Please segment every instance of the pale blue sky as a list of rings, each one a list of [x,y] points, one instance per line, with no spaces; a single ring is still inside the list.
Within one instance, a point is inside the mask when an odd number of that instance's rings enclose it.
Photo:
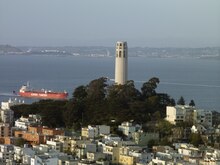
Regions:
[[[167,47],[192,47],[215,46],[220,46],[220,0],[0,0],[0,44],[9,44],[17,46],[108,46],[114,46],[117,40],[126,40],[129,46]]]

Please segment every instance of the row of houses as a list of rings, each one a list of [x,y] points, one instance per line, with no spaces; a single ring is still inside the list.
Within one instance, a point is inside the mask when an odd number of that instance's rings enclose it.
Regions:
[[[173,143],[173,147],[167,146],[153,146],[152,150],[150,150],[145,146],[141,146],[137,144],[132,140],[128,140],[124,141],[119,137],[115,135],[108,134],[95,139],[87,138],[80,136],[72,137],[61,135],[57,135],[50,139],[46,140],[46,144],[32,145],[24,145],[24,147],[20,147],[10,144],[7,145],[5,144],[0,145],[0,159],[7,164],[14,164],[18,163],[36,165],[45,164],[50,165],[54,164],[65,165],[93,165],[98,164],[107,165],[112,164],[133,165],[135,164],[140,165],[163,164],[161,165],[173,164],[171,165],[177,164],[181,165],[190,164],[218,164],[220,159],[220,150],[209,147],[202,146],[198,147],[198,148],[190,144],[186,143]]]
[[[1,108],[1,120],[0,157],[0,163],[7,164],[25,164],[38,165],[43,164],[52,165],[56,164],[61,165],[93,165],[97,164],[104,165],[114,164],[129,165],[147,165],[160,164],[164,165],[169,164],[177,164],[181,165],[188,164],[217,164],[220,159],[220,150],[204,146],[197,148],[192,145],[185,143],[174,143],[173,146],[154,146],[151,148],[147,148],[148,144],[151,140],[158,141],[160,140],[159,132],[144,132],[141,125],[132,123],[133,122],[124,122],[118,125],[118,130],[122,132],[125,138],[122,138],[115,134],[112,134],[110,126],[104,125],[89,125],[81,129],[81,134],[77,136],[66,136],[65,131],[59,128],[50,128],[42,126],[41,117],[36,115],[31,115],[17,119],[13,125],[13,111],[10,110],[10,105],[16,104],[10,100],[7,104],[5,101]],[[167,115],[166,120],[173,124],[176,124],[184,122],[191,122],[196,127],[190,131],[196,131],[198,125],[202,125],[207,129],[212,127],[212,114],[210,111],[198,110],[194,107],[184,106],[177,106],[175,107],[167,107]],[[20,145],[24,143],[24,147]]]

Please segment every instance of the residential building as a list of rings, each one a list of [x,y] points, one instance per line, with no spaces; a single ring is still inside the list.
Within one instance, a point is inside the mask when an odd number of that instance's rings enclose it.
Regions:
[[[47,140],[46,143],[47,145],[51,146],[51,148],[59,152],[62,152],[63,150],[63,146],[61,142],[57,140],[51,139],[49,140]]]
[[[14,155],[14,150],[13,145],[0,145],[0,160],[4,162],[6,162],[8,160],[12,160]]]
[[[121,137],[117,136],[119,135],[113,134],[108,134],[110,135],[105,135],[104,138],[105,141],[112,141],[110,142],[117,141],[118,142],[122,140]]]
[[[133,156],[127,155],[120,155],[119,160],[119,164],[122,165],[131,165],[136,164],[136,160]]]
[[[48,139],[55,137],[55,135],[63,135],[64,133],[64,131],[60,129],[53,129],[45,127],[33,127],[29,126],[27,131],[18,131],[20,130],[15,131],[15,137],[20,137],[24,139],[28,142],[32,144],[45,144]]]
[[[105,159],[105,154],[101,152],[87,152],[87,156],[86,156],[88,160],[92,161],[103,160]]]
[[[36,126],[41,125],[41,117],[38,115],[31,115],[33,114],[29,115],[28,117],[24,117],[22,116],[18,119],[15,121],[15,127],[17,127],[24,130],[27,130],[28,126],[34,126],[34,125]]]
[[[101,135],[108,135],[110,132],[110,126],[102,125],[98,125],[94,126],[88,125],[88,127],[85,127],[81,129],[81,136],[84,137],[89,138],[93,138],[97,137]]]
[[[200,124],[206,127],[207,128],[212,127],[212,112],[210,111],[204,110],[198,109],[200,110],[194,110],[194,116],[193,114],[194,120],[194,124]]]
[[[87,143],[83,143],[78,146],[74,149],[76,149],[76,155],[77,157],[83,159],[81,158],[85,158],[88,152],[95,153],[97,151],[97,147],[95,143],[89,142],[85,142]]]
[[[200,124],[206,127],[207,128],[212,126],[212,112],[210,111],[205,110],[197,109],[196,108],[191,106],[186,106],[179,105],[175,106],[167,106],[166,109],[166,120],[173,124],[175,124],[183,122],[191,123],[192,125],[195,124],[195,125]]]
[[[0,137],[8,137],[12,136],[12,134],[11,127],[9,123],[0,123]]]
[[[0,109],[1,121],[1,122],[10,124],[12,127],[14,120],[14,111],[13,111],[9,109]]]
[[[121,145],[122,147],[122,142],[115,142],[109,141],[111,142],[108,142],[104,144],[102,144],[102,151],[106,156],[107,160],[113,163],[117,163],[115,164],[119,163],[119,154],[120,156],[119,152]]]
[[[125,135],[129,138],[133,137],[132,136],[132,132],[133,133],[139,130],[140,128],[141,130],[141,126],[139,125],[134,125],[130,122],[123,122],[122,124],[118,126],[118,130],[122,131],[124,135]]]
[[[19,100],[18,101],[16,97],[14,100],[10,99],[9,100],[5,102],[1,102],[1,108],[2,110],[6,110],[10,109],[10,107],[15,105],[24,104],[24,101]]]

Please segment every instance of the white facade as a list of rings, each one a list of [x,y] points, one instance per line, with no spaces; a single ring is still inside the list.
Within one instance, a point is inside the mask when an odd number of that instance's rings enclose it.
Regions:
[[[194,118],[195,124],[200,124],[206,127],[211,127],[212,125],[212,113],[211,111],[203,110],[194,110]]]
[[[31,158],[31,165],[40,165],[44,164],[49,165],[54,165],[58,164],[58,157],[52,157],[44,155],[38,156],[35,155],[35,157]]]
[[[110,126],[102,125],[97,125],[98,129],[98,134],[100,135],[101,134],[105,134],[106,135],[110,134]]]
[[[102,134],[107,135],[110,133],[110,126],[103,125],[99,125],[93,126],[88,125],[88,127],[82,128],[81,131],[81,136],[89,138],[93,138],[97,137]]]
[[[96,152],[97,148],[96,144],[92,143],[84,143],[80,145],[76,148],[76,154],[78,158],[82,158],[86,156],[87,152],[94,152],[92,153]]]
[[[166,120],[173,124],[177,124],[176,123],[181,121],[184,122],[185,122],[186,112],[186,111],[190,109],[186,109],[185,106],[174,106],[176,107],[171,106],[167,106],[166,109]]]
[[[114,142],[112,141],[117,142],[118,142],[122,140],[118,135],[112,134],[108,134],[110,135],[105,135],[104,138],[105,142],[106,141]]]
[[[21,116],[23,117],[21,117],[17,120],[15,122],[15,127],[21,128],[22,129],[27,130],[28,126],[32,125],[33,124],[39,124],[40,126],[41,122],[41,117],[38,115],[29,115],[29,117],[26,117],[28,118]]]
[[[127,137],[131,137],[132,136],[132,132],[133,134],[136,130],[136,127],[131,124],[133,123],[127,122],[123,122],[122,124],[118,126],[118,130],[122,131],[124,135],[129,136]]]
[[[8,123],[8,124],[12,125],[14,121],[14,111],[13,111],[9,109],[1,109],[0,112],[1,117],[1,121],[4,123]]]
[[[210,111],[203,110],[199,109],[195,109],[195,107],[187,106],[181,106],[179,105],[174,107],[172,106],[167,106],[166,109],[166,120],[173,124],[175,124],[179,122],[191,122],[192,124],[196,124],[196,125],[200,124],[206,127],[211,127],[212,125],[212,112]]]
[[[14,160],[18,162],[20,162],[20,161],[24,164],[30,164],[31,162],[31,156],[32,158],[35,154],[35,151],[30,148],[14,146]]]
[[[17,99],[13,100],[9,99],[9,100],[5,102],[1,102],[0,114],[0,118],[3,123],[6,123],[13,124],[14,120],[14,111],[13,111],[9,108],[14,105],[17,105],[23,103],[19,100],[18,102]]]
[[[178,149],[178,153],[184,156],[197,157],[202,157],[202,152],[199,152],[201,151],[197,148],[191,147],[187,148],[180,148]]]
[[[91,161],[95,161],[100,159],[104,159],[105,158],[105,154],[101,152],[87,152],[87,159]]]
[[[10,99],[6,102],[1,102],[1,109],[5,110],[10,109],[11,106],[22,104],[24,103],[24,101],[18,100],[15,98],[14,100]]]
[[[127,51],[128,53],[127,48],[127,42],[118,41],[116,44],[116,50],[115,67],[115,83],[118,84],[124,85],[126,83],[127,79],[128,62]]]
[[[0,145],[0,160],[1,160],[5,162],[7,161],[5,160],[12,160],[14,156],[14,150],[13,145]]]
[[[59,152],[62,152],[62,143],[58,141],[51,140],[47,140],[46,143],[48,145],[53,149]]]

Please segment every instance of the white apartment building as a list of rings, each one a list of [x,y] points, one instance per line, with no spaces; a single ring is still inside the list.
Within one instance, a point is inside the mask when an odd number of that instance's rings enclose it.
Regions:
[[[14,149],[13,145],[0,145],[0,160],[4,162],[6,162],[8,160],[12,160],[14,156]]]
[[[134,126],[132,123],[128,122],[123,122],[122,124],[118,126],[118,130],[122,131],[124,135],[129,136],[127,137],[132,137],[132,133],[136,132],[137,130],[141,128],[139,125]]]
[[[35,153],[35,151],[30,148],[24,147],[24,148],[22,147],[14,146],[14,160],[17,162],[22,162],[24,164],[30,164],[31,162],[31,158],[34,157]]]
[[[93,152],[93,153],[97,151],[97,147],[95,143],[90,143],[92,142],[88,143],[84,143],[80,145],[76,148],[76,154],[78,158],[84,158],[88,152]]]
[[[32,159],[31,157],[31,164],[29,165],[40,165],[44,164],[49,165],[54,165],[58,164],[58,157],[55,156],[55,157],[50,156],[46,155],[37,155],[39,156],[35,155]]]
[[[184,156],[194,157],[199,158],[197,157],[202,157],[202,152],[199,152],[201,151],[197,148],[193,147],[188,147],[184,148],[182,147],[178,149],[178,153]]]
[[[24,101],[18,100],[15,98],[14,100],[10,99],[9,100],[5,102],[1,102],[1,109],[5,110],[10,109],[11,106],[22,104],[24,103]]]
[[[63,151],[63,147],[61,146],[63,146],[61,142],[56,140],[50,139],[52,140],[48,140],[47,139],[46,144],[52,148],[53,149],[59,152],[62,152]]]
[[[10,124],[11,126],[13,124],[14,120],[14,111],[13,111],[9,109],[0,109],[1,121],[1,122]]]
[[[212,113],[211,111],[203,110],[194,110],[194,117],[193,115],[195,123],[193,124],[200,124],[206,127],[207,128],[212,126]]]
[[[120,157],[123,156],[129,156],[133,157],[136,161],[136,163],[138,162],[142,163],[141,162],[145,164],[147,164],[154,158],[154,154],[149,152],[144,151],[142,147],[138,146],[122,146],[119,151],[120,151]]]
[[[24,117],[22,116],[18,119],[15,121],[15,127],[21,128],[22,129],[27,130],[28,126],[35,124],[39,124],[40,126],[41,122],[41,117],[38,115],[29,115],[28,117]]]
[[[122,141],[121,137],[117,136],[119,135],[113,134],[108,134],[110,135],[105,135],[104,137],[104,141],[106,141],[109,142],[107,141],[113,142],[117,142]]]
[[[195,107],[187,106],[178,105],[176,106],[167,106],[166,109],[166,120],[173,124],[177,124],[179,122],[190,122],[193,124],[200,124],[207,127],[211,127],[212,125],[212,112],[210,111],[203,110],[199,109],[195,109]]]
[[[89,138],[93,138],[97,137],[102,134],[106,135],[110,133],[110,126],[102,125],[98,125],[94,126],[88,125],[88,127],[85,127],[81,129],[81,136],[84,137]]]
[[[105,154],[101,152],[87,152],[87,156],[86,156],[88,160],[92,161],[96,161],[101,159],[105,159]]]
[[[17,99],[13,100],[9,99],[9,100],[5,102],[1,102],[0,113],[0,118],[1,122],[10,124],[11,125],[13,124],[14,120],[14,111],[13,111],[9,108],[14,105],[17,105],[23,103],[20,101],[15,100]]]

